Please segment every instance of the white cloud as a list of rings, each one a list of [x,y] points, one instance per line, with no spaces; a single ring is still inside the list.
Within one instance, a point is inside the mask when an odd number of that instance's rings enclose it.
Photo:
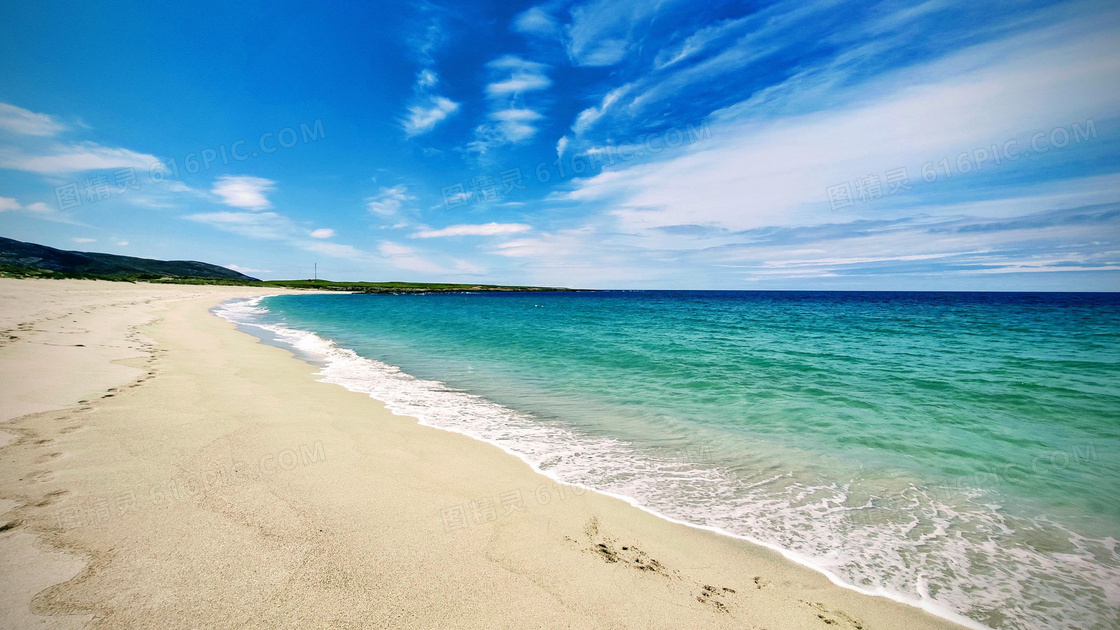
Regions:
[[[543,64],[522,59],[514,55],[506,55],[487,63],[488,68],[499,75],[499,79],[487,85],[486,90],[487,95],[491,97],[502,97],[547,89],[552,83],[544,72],[547,67]]]
[[[440,80],[435,68],[434,52],[445,40],[443,21],[450,15],[447,11],[429,3],[423,3],[422,11],[427,15],[427,23],[423,30],[413,34],[408,40],[414,56],[421,65],[413,89],[413,97],[407,105],[407,114],[399,121],[407,137],[410,138],[428,133],[445,120],[457,112],[460,107],[458,103],[440,93],[438,89]]]
[[[434,238],[460,236],[486,236],[505,235],[525,232],[532,229],[530,225],[517,223],[500,223],[493,222],[485,224],[465,224],[455,225],[436,230],[423,230],[411,235],[415,238]]]
[[[378,248],[378,252],[385,260],[389,264],[401,270],[419,272],[427,274],[454,275],[476,275],[486,273],[484,269],[467,261],[455,259],[448,261],[450,266],[442,265],[429,259],[413,248],[389,241],[383,241]]]
[[[481,125],[475,129],[475,139],[467,145],[468,150],[484,154],[496,147],[511,143],[516,143],[528,140],[536,135],[538,128],[533,124],[544,117],[533,109],[523,108],[508,108],[491,112],[489,118],[494,122]]]
[[[516,32],[544,37],[551,37],[559,35],[559,25],[555,17],[542,7],[538,6],[526,10],[517,16],[510,27]]]
[[[437,125],[459,109],[459,104],[445,97],[439,96],[426,96],[421,102],[408,107],[408,115],[404,123],[406,135],[410,137],[421,135],[430,131]]]
[[[387,241],[380,243],[379,250],[382,255],[390,257],[395,256],[413,255],[415,250],[412,248]]]
[[[490,122],[478,126],[475,131],[475,139],[466,146],[469,150],[484,153],[497,146],[529,140],[536,135],[538,128],[534,123],[544,116],[524,103],[526,94],[547,89],[552,83],[545,73],[548,66],[512,55],[505,55],[487,63],[491,76],[491,82],[485,87],[490,109],[488,116]]]
[[[374,262],[374,258],[370,254],[350,245],[319,241],[297,243],[298,246],[308,251],[325,254],[329,256],[361,262]]]
[[[619,2],[615,0],[595,0],[571,7],[571,23],[567,26],[565,42],[570,61],[577,66],[599,67],[615,65],[624,59],[635,39],[634,33],[638,25],[650,21],[659,10],[672,4],[674,0],[635,0],[628,2]]]
[[[119,246],[128,246],[130,242],[126,241],[118,241],[117,244]]]
[[[569,137],[565,135],[560,138],[557,142],[556,146],[556,150],[558,158],[562,157],[570,142]]]
[[[0,197],[0,212],[9,211],[18,211],[22,210],[40,214],[46,214],[53,213],[54,209],[42,202],[35,202],[26,206],[21,205],[16,199],[12,198]]]
[[[266,196],[275,189],[275,182],[264,178],[248,176],[221,176],[215,183],[211,192],[221,198],[221,202],[229,206],[257,211],[271,208],[272,204]]]
[[[153,155],[138,153],[127,149],[106,147],[90,142],[69,145],[56,145],[49,148],[45,154],[28,155],[13,147],[0,148],[0,168],[4,168],[50,175],[58,175],[93,170],[111,170],[131,167],[140,171],[145,172],[160,161]]]
[[[19,107],[5,103],[0,103],[0,128],[18,134],[36,136],[53,136],[67,128],[46,114],[35,113]]]
[[[220,212],[191,214],[184,217],[189,220],[206,224],[221,230],[252,238],[279,240],[290,238],[299,232],[288,218],[273,212],[234,212],[224,211]]]
[[[595,233],[595,229],[589,226],[583,228],[562,230],[551,233],[543,233],[536,237],[515,239],[495,245],[491,253],[513,258],[533,258],[555,262],[559,262],[563,257],[581,255],[586,246],[586,239]]]
[[[428,133],[440,123],[458,111],[460,104],[437,93],[436,89],[439,83],[439,75],[428,66],[418,72],[414,89],[414,96],[411,103],[407,108],[408,114],[401,123],[408,138]],[[423,44],[424,51],[422,56],[427,64],[431,64],[430,52],[434,44],[434,35],[430,34]]]
[[[626,84],[610,91],[603,98],[599,106],[595,106],[585,109],[577,116],[576,120],[573,124],[572,129],[577,136],[582,135],[604,115],[608,109],[633,88],[633,84]]]
[[[96,239],[90,238],[80,237],[76,237],[71,240],[76,243],[91,243],[96,242]]]
[[[277,241],[301,250],[347,260],[360,264],[380,266],[386,264],[385,259],[377,254],[350,245],[323,240],[335,236],[334,230],[325,227],[309,231],[286,216],[270,211],[222,211],[185,215],[185,219],[226,232],[250,238]],[[391,204],[401,199],[410,199],[402,185],[391,189],[382,189],[382,203]],[[228,267],[240,270],[235,264]],[[265,272],[269,270],[249,270]]]
[[[492,112],[490,117],[497,121],[497,125],[506,140],[515,143],[532,138],[538,130],[536,126],[531,124],[544,117],[539,113],[528,108],[511,108]]]
[[[244,267],[239,265],[233,264],[228,264],[224,267],[244,274],[255,273],[271,273],[270,270],[257,269],[248,267]]]
[[[711,44],[730,33],[739,29],[748,21],[749,16],[732,20],[725,20],[718,23],[701,28],[688,37],[680,44],[671,48],[661,49],[654,61],[654,66],[659,70],[676,64],[697,55]]]
[[[400,269],[428,273],[448,273],[447,269],[438,264],[423,258],[413,248],[386,241],[380,244],[379,253],[390,261],[392,265]]]
[[[429,69],[425,69],[420,71],[417,76],[417,86],[424,89],[431,88],[435,86],[438,82],[438,75],[433,71]]]
[[[377,194],[365,199],[367,210],[375,214],[385,217],[390,217],[400,212],[404,204],[409,201],[415,200],[414,196],[410,195],[406,186],[401,185],[390,187],[381,187]]]
[[[273,212],[230,212],[201,213],[188,215],[183,218],[191,221],[202,223],[223,231],[251,238],[281,241],[299,249],[363,263],[375,263],[378,259],[369,253],[349,245],[308,239],[306,230],[299,227],[287,217]]]

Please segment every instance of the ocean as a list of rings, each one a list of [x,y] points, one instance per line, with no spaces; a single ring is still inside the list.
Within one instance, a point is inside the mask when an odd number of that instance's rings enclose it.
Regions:
[[[606,492],[668,519],[714,530],[770,547],[857,590],[892,597],[978,628],[1120,628],[1120,294],[607,291],[603,292],[391,295],[287,295],[228,302],[215,312],[321,366],[319,378],[379,398],[399,413],[498,445],[558,481]]]

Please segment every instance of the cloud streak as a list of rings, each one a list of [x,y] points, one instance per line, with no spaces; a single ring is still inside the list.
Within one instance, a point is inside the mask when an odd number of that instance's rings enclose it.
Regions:
[[[264,178],[248,176],[223,176],[218,178],[210,191],[219,198],[227,206],[257,211],[266,210],[274,206],[266,196],[275,190],[275,182]]]
[[[17,134],[33,136],[53,136],[65,130],[66,126],[58,122],[48,115],[34,112],[6,103],[0,103],[0,129]]]
[[[375,215],[387,218],[398,215],[407,203],[416,200],[415,196],[410,194],[407,187],[403,185],[399,185],[391,187],[381,187],[378,193],[365,199],[366,209]]]
[[[38,154],[30,154],[23,150],[15,147],[0,147],[0,168],[16,170],[46,175],[62,175],[87,171],[132,168],[145,173],[154,165],[160,161],[153,155],[135,152],[127,149],[107,147],[91,142],[74,144],[57,144],[47,148]]]
[[[493,222],[485,224],[466,224],[454,225],[436,230],[423,230],[412,234],[413,238],[438,238],[464,236],[493,236],[514,234],[526,232],[532,229],[530,225],[518,223],[500,223]]]

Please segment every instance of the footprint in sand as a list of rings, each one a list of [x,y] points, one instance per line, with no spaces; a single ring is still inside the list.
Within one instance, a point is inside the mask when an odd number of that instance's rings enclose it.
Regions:
[[[820,603],[803,602],[811,608],[817,611],[817,618],[825,625],[851,629],[854,630],[864,630],[863,623],[843,612],[838,610],[830,610]]]
[[[48,482],[54,479],[55,475],[53,471],[42,471],[35,473],[33,473],[27,478],[36,483],[41,483]]]
[[[65,490],[55,490],[45,494],[44,498],[34,504],[37,507],[45,507],[55,503],[57,499],[70,493]]]
[[[591,546],[589,550],[603,558],[607,563],[620,563],[640,571],[654,573],[673,578],[676,571],[670,572],[667,568],[634,545],[620,545],[616,539],[601,532],[600,525],[598,519],[593,517],[588,523],[584,531]]]
[[[724,600],[727,595],[737,593],[734,589],[723,587],[717,587],[709,585],[703,585],[700,592],[696,597],[697,601],[703,604],[707,604],[713,606],[717,611],[730,614],[730,610]]]

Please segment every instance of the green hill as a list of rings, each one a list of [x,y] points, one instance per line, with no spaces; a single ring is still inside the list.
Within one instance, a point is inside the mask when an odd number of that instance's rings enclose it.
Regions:
[[[227,268],[196,261],[165,261],[109,254],[61,250],[41,245],[0,237],[0,276],[55,278],[71,278],[189,284],[217,284],[263,286],[368,293],[516,292],[537,291],[574,291],[566,288],[443,283],[385,282],[335,282],[324,280],[282,280],[262,281]]]
[[[9,275],[140,280],[165,278],[180,279],[217,279],[238,282],[257,282],[259,280],[224,267],[196,261],[166,261],[110,254],[61,250],[41,245],[0,237],[0,270],[6,271]]]

